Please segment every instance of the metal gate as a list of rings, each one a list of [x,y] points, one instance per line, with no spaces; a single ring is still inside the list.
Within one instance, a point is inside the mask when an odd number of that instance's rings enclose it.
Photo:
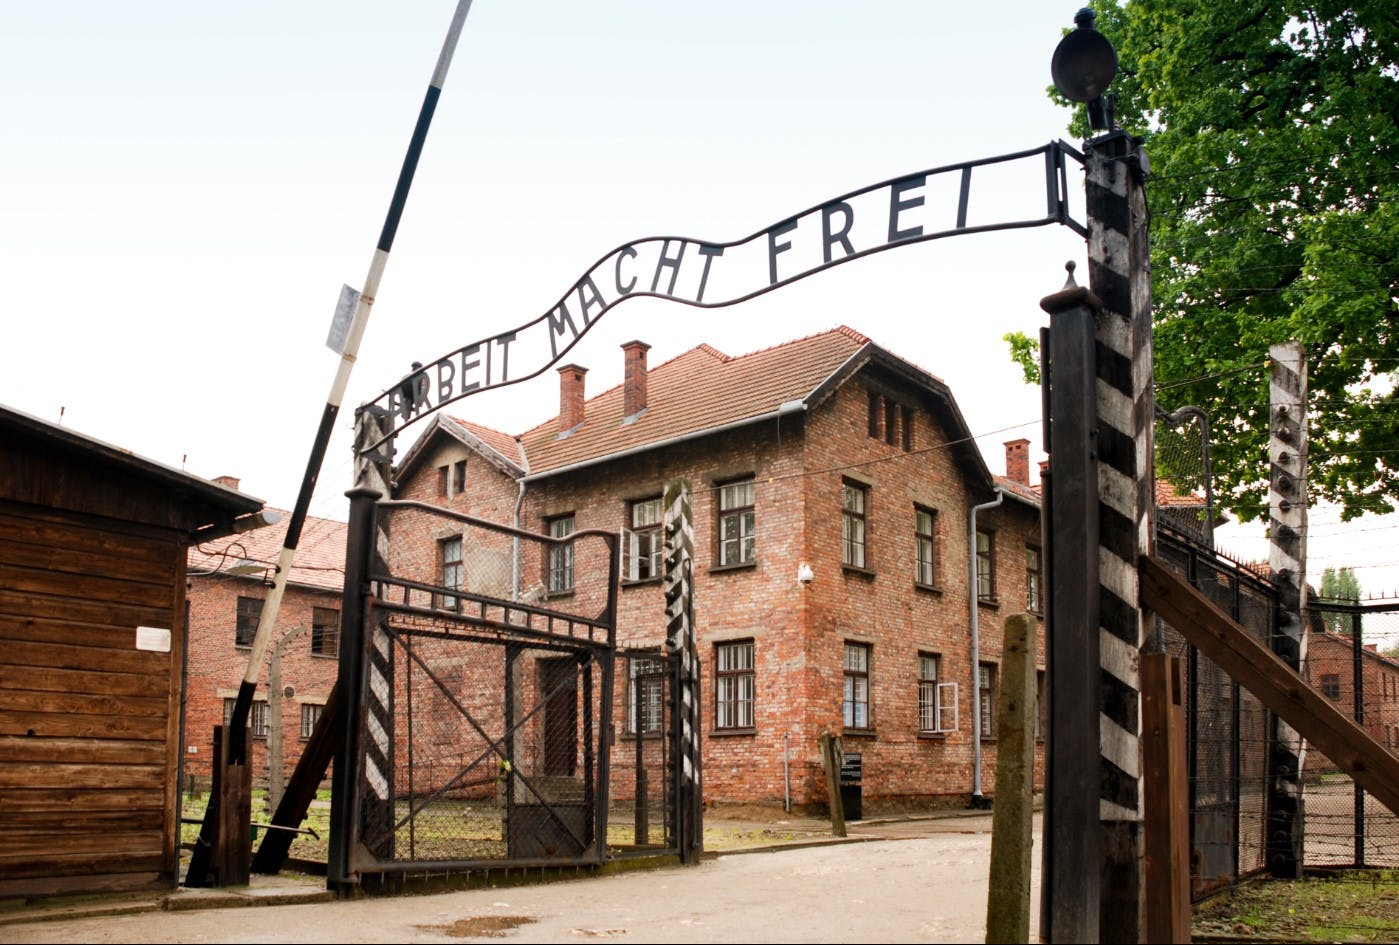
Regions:
[[[372,495],[353,495],[345,587],[369,589],[352,621],[347,607],[341,673],[352,715],[345,747],[335,762],[353,773],[332,827],[331,882],[357,883],[364,874],[438,873],[503,867],[599,864],[605,858],[609,788],[609,745],[613,715],[617,550],[616,534],[584,530],[561,537],[542,536],[414,501],[379,501]]]

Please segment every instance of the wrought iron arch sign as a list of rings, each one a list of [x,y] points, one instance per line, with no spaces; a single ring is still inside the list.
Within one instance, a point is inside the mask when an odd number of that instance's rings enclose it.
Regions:
[[[1061,224],[1086,237],[1088,229],[1069,215],[1065,158],[1083,163],[1083,154],[1061,140],[1034,149],[934,168],[882,181],[823,202],[733,242],[717,243],[677,236],[648,237],[617,247],[597,259],[547,312],[519,326],[463,346],[406,375],[367,404],[381,410],[391,419],[388,435],[360,445],[360,453],[372,450],[430,412],[471,395],[535,378],[560,361],[607,311],[627,299],[651,297],[703,308],[717,308],[737,304],[835,266],[897,247],[956,235]],[[1043,162],[1046,213],[1041,217],[968,224],[968,209],[974,168],[1039,160]],[[918,220],[932,184],[944,182],[955,189],[955,213],[950,226],[940,228]],[[521,348],[540,354],[519,368]]]

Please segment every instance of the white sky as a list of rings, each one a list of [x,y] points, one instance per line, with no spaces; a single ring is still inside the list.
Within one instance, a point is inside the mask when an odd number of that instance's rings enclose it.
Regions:
[[[15,6],[0,33],[0,258],[6,292],[0,360],[0,403],[66,426],[200,476],[237,475],[244,490],[284,509],[292,506],[338,359],[323,344],[342,282],[361,286],[455,0],[246,0],[237,4],[77,2]],[[906,173],[1039,146],[1064,135],[1069,115],[1046,99],[1051,53],[1079,5],[1016,0],[978,6],[913,0],[711,0],[703,5],[615,0],[476,0],[465,25],[327,457],[312,514],[344,517],[353,412],[410,368],[541,315],[604,252],[648,236],[673,235],[718,242],[741,238],[833,196]],[[1037,301],[1062,286],[1066,259],[1086,278],[1084,242],[1065,227],[1050,226],[904,246],[815,276],[735,308],[705,309],[634,299],[608,312],[566,359],[587,366],[590,396],[621,382],[621,342],[646,340],[654,366],[703,341],[735,355],[846,324],[948,382],[993,471],[1004,471],[1002,441],[1025,436],[1040,459],[1039,396],[1009,361],[1001,335],[1046,323]],[[449,412],[516,434],[558,412],[557,376],[551,370],[537,380],[457,402]],[[1399,588],[1399,544],[1370,520],[1341,544],[1312,533],[1312,571],[1354,561],[1355,534],[1376,549],[1357,573],[1367,590]],[[1042,213],[1042,199],[980,192],[973,186],[971,212],[1028,218]],[[1082,220],[1081,176],[1070,171],[1072,210]]]

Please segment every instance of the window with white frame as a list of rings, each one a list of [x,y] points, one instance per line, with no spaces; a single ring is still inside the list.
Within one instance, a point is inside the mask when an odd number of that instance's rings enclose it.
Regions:
[[[657,735],[662,731],[663,665],[663,660],[652,657],[630,657],[629,662],[626,730],[628,734]]]
[[[754,660],[754,644],[752,640],[716,644],[715,653],[716,700],[715,711],[715,728],[720,729],[749,729],[754,727],[755,679]]]
[[[995,557],[994,532],[978,530],[976,536],[977,595],[979,600],[985,602],[994,602],[996,589],[995,584]]]
[[[300,738],[309,739],[313,734],[315,727],[323,712],[324,705],[303,703],[300,708]]]
[[[870,709],[870,648],[868,644],[846,642],[844,646],[843,667],[843,724],[846,729],[867,729],[871,728]]]
[[[549,546],[547,554],[547,585],[549,593],[559,593],[571,591],[574,586],[574,551],[572,543],[563,543]],[[574,532],[574,516],[571,514],[548,519],[548,534],[554,538],[563,538]]]
[[[755,559],[755,531],[754,480],[748,479],[720,485],[718,506],[719,566],[753,563]]]
[[[924,587],[935,587],[937,578],[936,567],[936,536],[937,514],[934,510],[915,506],[915,583]]]
[[[268,703],[264,700],[259,700],[252,703],[246,725],[254,737],[265,738],[268,734]],[[224,698],[224,724],[226,728],[231,724],[233,711],[236,703],[236,699],[230,698]]]
[[[1037,546],[1027,545],[1025,550],[1026,570],[1026,606],[1029,613],[1038,614],[1042,612],[1041,582],[1042,578],[1041,549]]]
[[[919,731],[925,734],[936,734],[956,731],[958,726],[957,701],[957,683],[940,681],[940,655],[928,653],[918,653],[918,687]]]
[[[629,523],[624,548],[624,580],[643,581],[658,578],[662,575],[662,536],[663,501],[660,496],[630,503],[628,519]]]
[[[846,480],[842,484],[842,563],[847,566],[863,569],[867,567],[866,541],[867,525],[868,486]]]
[[[462,589],[464,585],[464,571],[462,554],[463,546],[462,538],[457,536],[441,540],[439,544],[439,556],[440,586],[451,589]],[[457,605],[457,598],[444,594],[439,604],[442,609],[454,609]]]

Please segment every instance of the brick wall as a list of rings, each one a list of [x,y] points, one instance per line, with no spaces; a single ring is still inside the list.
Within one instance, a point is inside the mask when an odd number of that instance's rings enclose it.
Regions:
[[[223,723],[224,700],[234,698],[248,666],[249,648],[234,645],[238,597],[265,599],[270,590],[259,577],[191,575],[189,579],[189,656],[186,687],[184,771],[208,787],[211,771],[213,727]],[[340,593],[288,585],[278,614],[277,639],[288,641],[280,646],[282,687],[292,687],[293,695],[282,699],[283,768],[288,777],[299,759],[305,742],[301,737],[302,705],[323,705],[335,681],[338,665],[336,658],[312,654],[312,607],[341,608]],[[256,787],[267,784],[268,740],[262,736],[249,738]],[[265,703],[269,696],[267,664],[260,673],[256,701]]]
[[[577,529],[621,529],[631,501],[659,496],[669,478],[690,479],[695,530],[695,611],[703,682],[704,792],[709,802],[780,802],[784,795],[784,751],[794,804],[824,804],[827,795],[816,744],[821,731],[842,732],[843,647],[847,640],[870,646],[871,728],[844,736],[846,751],[863,753],[866,803],[956,802],[972,792],[971,718],[978,701],[970,649],[967,508],[992,497],[986,488],[972,493],[941,428],[921,405],[928,393],[877,380],[872,390],[897,405],[894,443],[869,435],[869,389],[856,379],[811,411],[534,482],[525,493],[520,526],[541,532],[552,517],[571,513]],[[443,435],[400,485],[399,496],[420,498],[498,521],[511,522],[519,487],[498,469]],[[980,524],[995,530],[997,603],[980,607],[981,661],[999,664],[1003,617],[1025,608],[1025,545],[1039,545],[1039,511],[1009,498],[1002,507],[981,514]],[[756,695],[753,727],[730,732],[715,727],[715,646],[724,642],[752,640]],[[754,479],[756,562],[726,569],[716,565],[717,486],[743,476]],[[624,647],[659,646],[665,634],[664,598],[660,580],[624,583],[619,592],[618,641]],[[918,732],[918,654],[938,655],[943,679],[958,683],[958,728],[940,736]],[[395,568],[436,574],[439,538],[428,524],[400,515],[391,531]],[[842,567],[842,482],[867,489],[867,565],[862,570]],[[932,589],[914,586],[914,505],[936,512],[937,578]],[[441,497],[438,468],[464,460],[469,464],[465,494]],[[624,800],[632,789],[627,765],[635,744],[618,740],[613,797]],[[994,789],[995,745],[992,737],[983,742],[983,790]],[[626,688],[620,670],[613,700],[617,732],[623,731]],[[803,586],[796,578],[803,561],[811,566],[815,579]]]

